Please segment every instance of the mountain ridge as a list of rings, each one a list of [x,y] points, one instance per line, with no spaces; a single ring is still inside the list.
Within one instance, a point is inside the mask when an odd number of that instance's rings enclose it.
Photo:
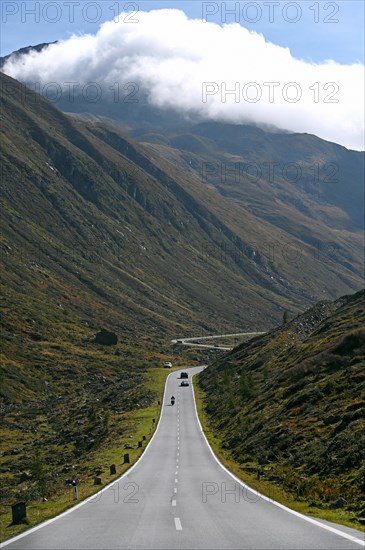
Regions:
[[[35,93],[30,92],[4,75],[2,79],[3,100],[17,122],[6,121],[9,135],[5,137],[9,158],[3,165],[3,177],[8,201],[11,197],[11,164],[16,160],[26,182],[30,172],[25,167],[26,154],[16,159],[16,133],[23,123],[30,141],[25,145],[23,136],[24,152],[32,145],[36,156],[43,150],[44,159],[42,167],[32,168],[33,180],[37,182],[39,199],[56,208],[57,213],[79,232],[79,238],[86,234],[77,219],[75,198],[80,195],[92,209],[98,208],[102,214],[101,226],[106,229],[107,218],[115,223],[121,215],[126,222],[132,211],[139,225],[138,255],[142,255],[147,227],[160,247],[163,240],[161,227],[164,223],[175,232],[175,242],[184,247],[185,263],[187,249],[193,255],[189,261],[196,265],[196,254],[200,263],[216,267],[227,278],[248,277],[249,285],[246,289],[246,296],[250,293],[249,287],[260,281],[260,285],[268,289],[257,293],[272,302],[271,293],[285,296],[284,303],[291,294],[296,302],[313,299],[306,283],[297,287],[289,282],[296,258],[292,261],[289,254],[274,258],[269,249],[269,242],[288,243],[288,237],[267,219],[259,219],[248,209],[242,211],[242,203],[220,196],[213,185],[207,186],[191,173],[181,170],[177,163],[138,143],[115,127],[106,127],[98,122],[82,121],[76,118],[68,118]],[[346,233],[337,236],[342,239],[340,254],[336,249],[332,265],[324,258],[316,260],[315,235],[317,231],[319,245],[330,238],[320,236],[321,227],[313,226],[308,238],[303,241],[295,231],[289,237],[293,252],[300,251],[300,260],[328,286],[327,280],[338,286],[338,294],[345,289],[341,279],[355,288],[361,281],[361,258],[355,252],[361,237],[351,232],[351,248]],[[119,227],[108,237],[110,246],[124,254],[123,237],[117,232],[134,231]],[[73,204],[69,212],[65,212],[62,195],[64,189],[71,193]],[[180,229],[186,232],[198,231],[200,236],[187,242]],[[46,206],[42,214],[38,207],[37,214],[42,221],[51,211]],[[182,283],[183,279],[176,273],[170,284]],[[202,293],[206,295],[208,290],[202,287],[199,293],[194,293],[194,301]],[[170,244],[169,252],[175,254],[180,248]],[[161,265],[161,260],[155,255],[148,259]],[[110,196],[121,196],[119,201],[111,201]],[[68,182],[66,187],[59,188],[61,180]],[[340,262],[349,265],[342,269]],[[187,271],[181,262],[182,273]],[[53,224],[49,222],[42,232]],[[201,275],[194,278],[197,284]],[[170,198],[166,203],[166,192]],[[180,212],[178,220],[176,207]],[[24,206],[19,203],[24,214]]]

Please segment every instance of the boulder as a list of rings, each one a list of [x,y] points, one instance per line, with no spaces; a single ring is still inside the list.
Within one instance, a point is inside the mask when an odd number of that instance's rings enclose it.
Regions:
[[[44,338],[41,334],[34,332],[33,332],[29,334],[31,340],[36,341],[40,341],[44,340]]]
[[[94,341],[95,343],[103,345],[116,345],[118,342],[118,338],[116,334],[110,331],[105,330],[103,329],[96,334]]]
[[[10,450],[7,452],[3,454],[7,455],[16,455],[20,454],[21,450],[17,448],[14,448]]]
[[[341,497],[335,501],[330,504],[329,504],[328,508],[333,510],[341,508],[347,503],[347,501]]]
[[[19,482],[22,483],[26,481],[28,481],[32,479],[32,477],[30,473],[28,472],[23,472],[20,476]]]

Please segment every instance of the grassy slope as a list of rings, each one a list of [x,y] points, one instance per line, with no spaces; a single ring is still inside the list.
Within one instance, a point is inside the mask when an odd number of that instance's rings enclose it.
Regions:
[[[354,295],[332,302],[321,303],[282,327],[238,347],[203,372],[198,378],[200,388],[205,393],[204,405],[210,428],[219,441],[224,452],[244,470],[253,471],[269,487],[271,481],[294,500],[327,510],[330,503],[341,497],[347,501],[343,519],[360,514],[364,508],[365,439],[364,406],[365,380],[364,373],[365,359],[364,306],[365,290]]]
[[[364,200],[363,176],[364,170],[364,154],[352,151],[309,135],[269,133],[257,128],[215,123],[204,123],[187,126],[185,136],[183,127],[165,132],[164,143],[155,142],[148,134],[138,134],[142,141],[146,140],[149,148],[164,156],[208,187],[217,191],[221,197],[229,198],[241,212],[241,219],[248,214],[278,230],[282,229],[285,234],[284,240],[277,240],[275,230],[265,243],[247,233],[248,243],[266,258],[274,258],[277,264],[291,264],[280,266],[284,280],[288,269],[293,271],[294,265],[298,264],[296,275],[298,286],[302,280],[307,288],[313,281],[306,253],[311,250],[320,263],[327,263],[326,270],[342,264],[345,277],[351,276],[347,270],[362,276],[364,260],[363,248]],[[298,170],[298,175],[285,171],[291,162],[292,170]],[[250,177],[249,173],[254,173],[256,168],[261,177]],[[332,280],[327,274],[323,289]],[[233,255],[235,250],[231,247],[226,255]]]
[[[266,266],[257,264],[246,256],[237,263],[227,258],[217,259],[206,252],[237,241],[237,236],[222,220],[230,205],[223,203],[219,216],[212,206],[216,201],[216,194],[199,195],[196,189],[189,188],[189,181],[171,165],[149,154],[137,144],[115,131],[91,124],[76,123],[64,116],[47,102],[6,77],[2,76],[1,96],[2,108],[2,224],[1,253],[11,308],[20,292],[27,296],[31,287],[31,299],[43,300],[44,290],[53,298],[52,307],[65,307],[89,317],[103,318],[112,325],[121,324],[125,331],[160,334],[167,331],[171,334],[190,332],[192,326],[201,325],[213,333],[218,318],[237,326],[246,321],[258,325],[264,311],[268,311],[268,323],[273,323],[283,304],[295,308],[304,298],[301,291],[274,289]],[[237,306],[244,285],[247,308],[243,310]],[[256,230],[269,236],[265,227]],[[229,296],[222,291],[229,285]]]
[[[70,478],[78,481],[78,502],[90,496],[126,471],[140,457],[153,434],[159,418],[165,381],[169,372],[160,368],[149,369],[145,377],[143,391],[147,391],[148,386],[149,404],[141,402],[138,409],[126,412],[112,409],[107,428],[103,424],[103,419],[99,413],[95,422],[89,421],[78,409],[78,402],[73,400],[73,418],[68,419],[67,430],[61,428],[57,444],[50,435],[45,412],[38,415],[37,430],[42,433],[41,438],[34,434],[32,445],[38,447],[40,443],[45,452],[47,496],[47,501],[40,500],[38,484],[34,479],[18,484],[19,478],[18,470],[20,465],[26,470],[30,467],[32,456],[30,444],[25,445],[29,456],[10,455],[6,452],[0,460],[0,466],[5,473],[9,468],[10,473],[2,476],[3,497],[0,506],[0,541],[10,538],[30,527],[58,514],[75,504],[71,487],[67,482]],[[10,507],[14,500],[24,500],[28,503],[27,523],[12,526]],[[66,430],[69,435],[73,429],[78,429],[77,440],[74,444],[74,434],[68,445],[69,454],[66,456],[62,439]],[[7,428],[11,432],[12,422],[21,421],[19,412],[15,411],[8,418]],[[63,425],[66,415],[55,407],[52,418],[53,428],[57,430],[56,412],[61,417]],[[93,485],[95,474],[99,469],[101,471],[102,487]],[[81,448],[83,435],[87,435],[87,453],[83,453]],[[109,468],[112,463],[116,465],[117,475],[111,475]],[[130,464],[124,463],[124,453],[130,453]],[[119,489],[121,499],[129,495],[123,493],[123,484]],[[100,440],[97,444],[90,445],[91,437]],[[138,440],[143,440],[143,447],[138,449]],[[53,454],[57,454],[57,461],[53,459]],[[18,440],[13,444],[25,443]],[[14,468],[16,460],[18,468]]]

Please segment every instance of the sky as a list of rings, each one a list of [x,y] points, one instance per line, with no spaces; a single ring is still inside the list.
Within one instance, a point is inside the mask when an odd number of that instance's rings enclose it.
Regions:
[[[21,47],[60,40],[59,44],[37,55],[5,67],[4,71],[15,78],[38,82],[45,88],[51,82],[77,82],[80,89],[92,82],[109,94],[131,82],[147,91],[150,103],[163,107],[174,107],[186,113],[196,112],[209,119],[272,125],[292,131],[313,133],[329,140],[357,150],[364,150],[364,2],[350,0],[333,2],[308,0],[281,2],[277,1],[215,2],[156,0],[134,2],[69,0],[59,1],[18,2],[3,0],[1,7],[1,53],[5,55]]]
[[[34,1],[23,1],[3,0],[1,6],[1,55],[6,55],[24,46],[68,38],[73,34],[95,33],[101,23],[111,19],[116,14],[125,11],[134,12],[165,8],[174,8],[181,9],[191,18],[201,18],[205,16],[208,21],[220,23],[238,22],[247,28],[264,34],[267,40],[289,48],[293,56],[318,62],[330,59],[343,63],[364,62],[364,2],[360,0],[338,0],[334,2],[306,0],[299,0],[295,2],[273,0],[248,2],[223,2],[188,0],[168,0],[126,1],[102,0],[95,2],[86,0]],[[137,19],[137,15],[130,17]]]

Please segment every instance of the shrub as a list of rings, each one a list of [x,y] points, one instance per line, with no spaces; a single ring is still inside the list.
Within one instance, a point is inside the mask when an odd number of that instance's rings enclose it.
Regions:
[[[251,373],[247,374],[245,374],[241,375],[240,382],[240,386],[239,386],[241,398],[244,400],[254,397],[257,393],[257,390]]]
[[[38,448],[35,454],[32,459],[31,466],[30,470],[33,478],[37,484],[39,493],[41,497],[46,497],[48,492],[47,477],[46,465],[43,454]]]

